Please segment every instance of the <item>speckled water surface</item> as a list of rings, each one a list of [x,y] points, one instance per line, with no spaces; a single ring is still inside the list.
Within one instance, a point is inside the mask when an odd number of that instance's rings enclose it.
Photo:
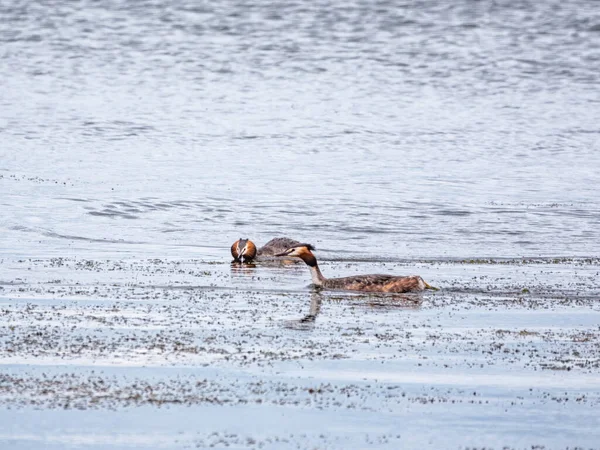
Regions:
[[[15,449],[199,448],[324,449],[405,448],[600,449],[600,95],[600,10],[596,2],[583,0],[414,2],[366,1],[267,2],[63,1],[33,2],[10,0],[0,3],[0,448]],[[441,291],[400,297],[314,291],[305,265],[230,266],[229,245],[242,235],[262,244],[279,235],[313,243],[325,276],[371,273],[419,274]]]

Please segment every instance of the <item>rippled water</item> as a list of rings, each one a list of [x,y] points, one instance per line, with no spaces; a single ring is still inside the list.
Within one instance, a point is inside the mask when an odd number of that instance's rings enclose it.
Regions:
[[[95,252],[178,255],[185,250],[221,256],[232,241],[243,234],[261,243],[279,234],[315,243],[325,250],[342,250],[347,257],[367,254],[371,257],[555,256],[596,255],[600,248],[600,217],[597,185],[600,181],[599,107],[600,13],[594,2],[577,1],[521,2],[264,2],[183,2],[143,1],[29,2],[11,1],[0,4],[0,186],[2,253],[17,255]]]

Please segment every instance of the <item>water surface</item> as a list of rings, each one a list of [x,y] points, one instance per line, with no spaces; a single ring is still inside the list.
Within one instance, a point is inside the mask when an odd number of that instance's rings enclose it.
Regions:
[[[592,448],[600,443],[598,405],[600,202],[600,96],[600,10],[595,2],[581,0],[412,2],[367,1],[265,2],[65,1],[33,2],[11,0],[0,3],[0,316],[0,443],[7,448],[208,448],[212,446],[235,448]],[[418,273],[442,291],[406,298],[313,292],[305,266],[229,267],[229,245],[241,235],[261,244],[278,235],[313,243],[327,277],[364,273]]]
[[[0,6],[1,29],[0,160],[3,253],[60,253],[70,248],[102,250],[104,241],[119,241],[121,251],[164,253],[169,246],[225,246],[242,234],[263,243],[276,234],[290,235],[348,255],[365,252],[373,256],[597,256],[600,226],[597,187],[599,183],[598,74],[600,14],[592,1],[419,3],[367,2],[270,2],[264,5],[224,0],[215,4],[116,1],[39,4],[11,1]],[[134,243],[149,244],[143,249],[128,246]]]

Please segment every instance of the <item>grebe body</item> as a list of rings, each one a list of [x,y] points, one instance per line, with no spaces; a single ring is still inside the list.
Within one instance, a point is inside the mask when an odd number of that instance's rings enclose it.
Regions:
[[[298,241],[284,237],[280,238],[274,238],[258,249],[257,255],[260,257],[273,257],[287,250],[288,248],[300,245],[302,244]]]
[[[425,289],[430,289],[437,290],[424,281],[420,276],[398,276],[379,274],[351,276],[342,278],[325,278],[320,271],[316,258],[312,252],[315,248],[309,244],[300,244],[287,249],[276,256],[293,256],[298,257],[304,261],[310,268],[313,284],[326,289],[339,290],[346,290],[368,292],[402,293],[422,291]]]

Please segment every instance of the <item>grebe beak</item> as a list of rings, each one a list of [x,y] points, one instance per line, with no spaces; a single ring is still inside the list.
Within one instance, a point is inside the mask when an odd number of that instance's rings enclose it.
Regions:
[[[288,249],[288,250],[285,251],[281,253],[275,254],[274,256],[278,257],[282,256],[286,256],[292,252],[292,251]]]
[[[425,289],[437,291],[439,291],[439,288],[429,285],[427,282],[424,282],[425,286]]]

